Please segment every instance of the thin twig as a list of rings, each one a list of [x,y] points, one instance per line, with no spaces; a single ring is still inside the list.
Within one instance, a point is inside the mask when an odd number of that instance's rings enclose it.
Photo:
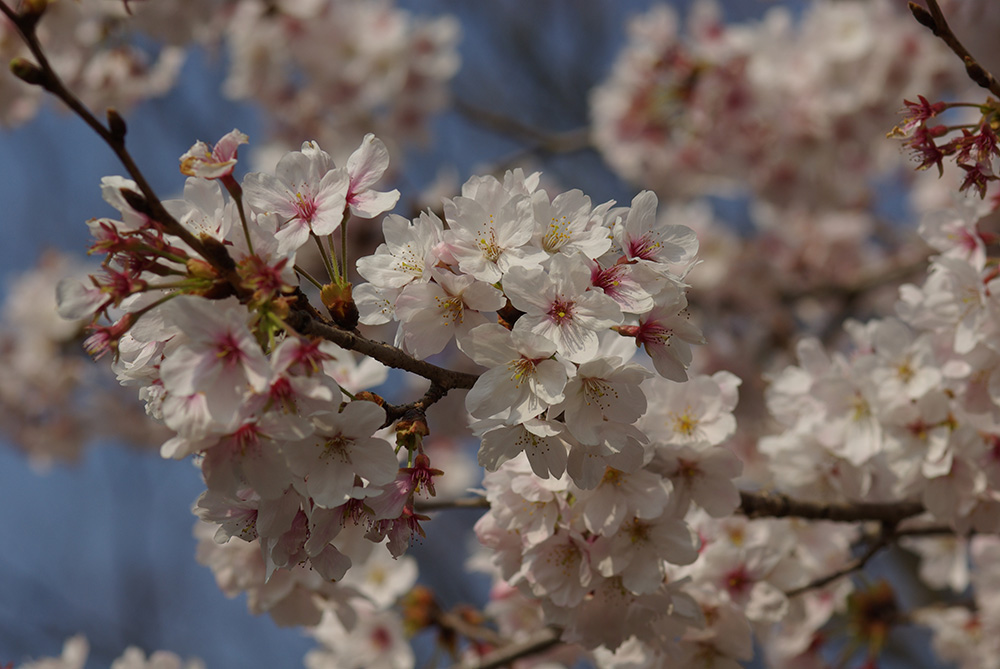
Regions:
[[[459,669],[496,669],[522,658],[541,653],[560,643],[561,630],[554,627],[547,627],[523,641],[513,643],[498,649],[486,655],[477,662],[471,662],[460,665]]]
[[[441,627],[452,631],[468,639],[496,646],[504,645],[506,640],[495,631],[487,627],[476,625],[469,622],[456,613],[440,611],[434,614],[434,622]]]
[[[925,9],[913,2],[909,2],[909,8],[918,22],[927,27],[949,47],[962,61],[970,78],[980,86],[989,90],[995,95],[1000,97],[1000,82],[974,58],[953,32],[947,22],[937,0],[926,0],[928,7]]]
[[[532,145],[531,152],[540,152],[554,154],[570,153],[584,150],[592,147],[589,128],[582,128],[561,132],[548,132],[537,129],[527,124],[494,111],[482,108],[457,100],[454,104],[455,110],[471,121],[490,130]]]
[[[470,497],[443,499],[416,500],[414,504],[414,510],[418,512],[424,512],[441,510],[446,509],[486,509],[490,508],[490,502],[483,497]]]
[[[805,585],[790,590],[785,593],[787,597],[792,598],[803,593],[824,587],[841,578],[864,568],[871,559],[880,551],[891,544],[896,536],[892,524],[884,524],[883,529],[870,543],[863,554],[841,569],[813,580]]]
[[[51,65],[43,51],[35,30],[37,20],[27,20],[12,10],[6,3],[0,0],[0,12],[9,18],[35,59],[40,79],[37,84],[63,102],[95,132],[113,151],[139,189],[149,210],[148,215],[163,226],[164,231],[181,239],[220,272],[233,286],[236,291],[240,293],[239,282],[234,275],[235,263],[221,245],[216,248],[207,244],[182,225],[168,212],[127,149],[124,141],[125,125],[117,113],[109,109],[109,118],[113,116],[117,121],[118,132],[114,132],[99,121],[77,96],[69,90]]]
[[[341,329],[318,320],[314,317],[302,311],[294,311],[287,319],[288,324],[300,334],[322,338],[337,344],[343,348],[355,351],[372,358],[388,366],[411,372],[428,379],[444,390],[472,388],[479,376],[478,374],[454,371],[414,358],[396,347],[377,341],[369,339],[359,333]]]
[[[386,426],[412,411],[418,411],[422,412],[440,400],[447,394],[448,390],[433,381],[422,397],[412,402],[400,405],[386,404],[383,407],[386,413]]]

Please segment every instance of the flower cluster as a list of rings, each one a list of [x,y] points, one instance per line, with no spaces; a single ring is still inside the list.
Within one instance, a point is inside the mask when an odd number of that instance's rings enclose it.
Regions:
[[[165,651],[155,651],[148,656],[139,648],[132,646],[126,649],[124,653],[111,664],[111,669],[204,669],[204,663],[196,659],[183,661],[173,653]],[[91,647],[84,635],[78,635],[65,640],[62,654],[57,658],[42,658],[18,665],[18,669],[83,669],[87,662]]]
[[[482,439],[479,460],[490,471],[524,451],[536,475],[559,477],[567,470],[579,485],[592,485],[608,465],[641,457],[643,436],[633,425],[647,407],[639,383],[649,374],[641,366],[624,364],[638,345],[645,349],[661,377],[684,382],[691,359],[691,344],[704,343],[700,331],[687,320],[684,276],[696,260],[697,238],[688,227],[663,223],[656,215],[657,196],[650,192],[639,193],[628,208],[614,208],[612,201],[593,208],[589,198],[576,189],[551,197],[538,187],[539,174],[508,173],[503,182],[491,177],[473,177],[463,187],[461,196],[444,202],[445,223],[429,212],[410,222],[392,215],[383,222],[387,242],[358,262],[358,271],[370,282],[355,289],[363,324],[399,321],[397,344],[419,359],[442,351],[451,340],[473,361],[486,368],[465,399],[473,432]],[[500,323],[489,323],[483,312],[498,312]]]
[[[70,276],[85,277],[95,266],[50,249],[44,253],[37,264],[11,283],[0,314],[0,372],[6,380],[0,389],[0,422],[6,439],[24,451],[34,466],[45,469],[53,464],[77,461],[86,445],[101,437],[110,437],[133,446],[152,448],[165,434],[149,423],[141,407],[132,402],[129,394],[99,372],[79,347],[85,321],[60,319],[56,306],[56,287],[60,278]],[[105,419],[112,413],[117,417],[113,422]]]
[[[738,186],[778,205],[796,204],[857,205],[869,197],[872,178],[898,162],[892,147],[877,140],[892,121],[888,113],[903,96],[939,88],[944,81],[961,82],[960,71],[943,45],[888,1],[812,2],[800,20],[793,20],[787,9],[772,9],[759,24],[724,24],[713,2],[696,3],[690,14],[687,35],[681,36],[675,12],[659,5],[631,23],[629,47],[622,53],[610,78],[592,92],[594,139],[608,163],[624,177],[662,194],[691,196]]]
[[[506,461],[483,481],[492,510],[475,525],[478,537],[492,552],[491,560],[499,575],[526,596],[541,600],[545,621],[564,628],[563,638],[591,649],[601,646],[612,651],[632,635],[659,651],[674,654],[685,627],[705,627],[700,608],[683,584],[681,565],[706,564],[698,555],[708,547],[707,536],[696,531],[689,510],[707,525],[711,517],[725,518],[740,504],[733,480],[743,470],[737,457],[722,445],[736,430],[733,416],[739,380],[726,372],[696,377],[683,384],[645,374],[640,366],[623,365],[615,383],[604,388],[641,413],[649,399],[649,408],[637,422],[640,437],[610,459],[591,449],[581,466],[572,462],[566,474],[541,480],[531,450]],[[593,407],[582,413],[566,413],[567,427],[574,433],[578,421],[591,431],[602,422]],[[560,448],[557,442],[547,446],[539,437],[525,447]],[[749,631],[737,657],[748,659]],[[626,392],[628,375],[637,376],[633,393]]]
[[[88,105],[101,109],[109,107],[124,108],[140,101],[162,95],[175,85],[185,58],[182,41],[170,41],[154,49],[139,44],[132,38],[128,3],[97,0],[83,0],[79,2],[34,2],[33,7],[45,7],[45,20],[39,24],[39,38],[55,71]],[[0,74],[0,125],[14,125],[27,122],[37,114],[43,91],[36,87],[25,87],[5,68]],[[169,26],[176,34],[191,31],[205,15],[197,6],[213,3],[185,2],[169,3],[171,11],[163,12],[161,3],[132,3],[134,7],[161,6],[153,11],[170,19],[150,22],[143,27],[155,38],[165,38]],[[0,16],[0,60],[6,63],[17,57],[28,57],[28,51],[17,36],[14,25],[6,18]]]
[[[287,146],[303,136],[313,137],[325,146],[343,150],[370,131],[393,144],[420,138],[426,133],[427,118],[444,107],[448,100],[447,84],[458,69],[458,24],[450,15],[423,20],[395,7],[391,0],[335,0],[266,2],[262,0],[227,1],[222,11],[226,16],[223,33],[231,64],[222,89],[227,96],[239,100],[251,100],[263,107],[276,122],[278,144]]]
[[[255,101],[275,121],[276,141],[282,150],[297,143],[302,136],[311,136],[340,153],[371,130],[396,143],[424,136],[428,117],[441,109],[448,99],[446,85],[458,68],[458,25],[450,16],[421,20],[396,7],[391,0],[320,0],[267,2],[263,0],[186,0],[167,3],[91,0],[73,2],[34,2],[46,12],[37,35],[60,78],[92,108],[122,108],[165,93],[174,86],[189,49],[198,46],[226,49],[228,58],[223,91],[233,99]],[[29,121],[38,111],[42,90],[36,87],[26,88],[7,71],[0,73],[0,124],[13,125]],[[0,17],[0,61],[28,55],[9,20]]]
[[[920,95],[917,102],[905,101],[905,117],[902,125],[894,128],[890,135],[903,138],[903,142],[918,162],[917,170],[922,170],[933,166],[937,167],[940,175],[944,172],[944,160],[950,157],[965,174],[959,190],[974,189],[981,198],[985,198],[989,183],[998,179],[993,166],[994,161],[1000,154],[995,128],[1000,122],[1000,109],[997,102],[991,98],[984,104],[932,102]],[[952,126],[928,124],[946,110],[955,107],[977,107],[981,118],[974,123]],[[951,136],[947,141],[937,142]]]
[[[197,515],[220,526],[216,539],[258,540],[267,579],[277,570],[309,565],[314,571],[313,584],[342,579],[352,560],[332,542],[344,527],[362,526],[369,541],[385,541],[393,555],[400,555],[421,526],[412,506],[414,493],[434,490],[433,477],[439,475],[416,443],[410,445],[408,466],[399,466],[393,445],[378,432],[390,421],[379,403],[355,398],[354,394],[385,379],[385,368],[369,359],[359,364],[350,353],[329,342],[300,335],[286,320],[307,306],[296,293],[295,255],[306,242],[315,239],[325,256],[333,286],[350,286],[335,268],[336,253],[329,235],[347,225],[352,213],[370,218],[394,206],[399,193],[375,191],[372,187],[387,167],[388,156],[382,143],[369,134],[342,168],[312,141],[281,159],[274,174],[250,173],[239,184],[232,175],[237,148],[247,137],[234,130],[210,150],[200,142],[181,158],[182,170],[190,174],[183,199],[165,201],[160,212],[149,205],[133,182],[115,178],[105,179],[105,198],[121,212],[121,220],[95,219],[90,224],[96,240],[91,250],[107,254],[101,270],[87,284],[71,280],[59,284],[60,311],[66,317],[105,316],[116,320],[110,325],[95,325],[87,346],[96,354],[114,351],[113,366],[122,384],[137,386],[149,413],[175,432],[160,448],[164,458],[196,456],[208,489],[197,504]],[[219,183],[232,195],[227,202]],[[221,249],[229,266],[215,255]]]
[[[826,353],[816,340],[806,339],[798,345],[799,364],[776,375],[768,394],[768,408],[787,430],[762,441],[761,449],[771,457],[774,483],[783,491],[816,501],[920,499],[933,516],[959,530],[996,531],[1000,491],[996,476],[996,445],[1000,440],[1000,397],[997,393],[997,368],[1000,356],[995,346],[998,280],[994,262],[988,260],[986,243],[996,238],[976,226],[987,207],[968,206],[948,214],[927,218],[920,234],[938,251],[923,286],[903,285],[896,309],[899,318],[876,319],[864,325],[854,322],[846,326],[857,350],[850,356]]]

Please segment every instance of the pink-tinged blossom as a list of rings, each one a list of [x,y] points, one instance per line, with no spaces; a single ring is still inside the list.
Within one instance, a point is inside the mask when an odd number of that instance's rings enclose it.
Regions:
[[[685,226],[658,223],[656,217],[657,197],[652,191],[643,191],[634,198],[625,221],[615,226],[615,240],[627,260],[648,263],[649,267],[661,274],[666,274],[672,266],[686,266],[693,262],[698,250],[698,240],[693,230]]]
[[[573,362],[582,363],[593,358],[598,352],[598,333],[622,322],[621,310],[611,298],[596,290],[590,290],[590,272],[580,256],[572,258],[561,254],[551,258],[548,272],[538,269],[512,268],[503,279],[504,290],[513,305],[524,313],[514,326],[514,330],[538,334],[554,343],[557,352]]]
[[[481,432],[481,444],[478,456],[479,464],[490,471],[494,471],[503,463],[516,457],[523,452],[527,458],[533,472],[537,476],[544,479],[561,477],[565,471],[569,446],[563,435],[565,428],[563,423],[532,418],[524,421],[517,425],[504,425],[502,420],[485,420],[477,426],[477,433]]]
[[[592,211],[590,199],[579,190],[572,190],[558,195],[550,202],[546,191],[537,191],[532,194],[532,207],[536,225],[535,244],[550,254],[562,254],[572,256],[579,254],[591,259],[599,257],[610,248],[609,230],[603,225],[604,217],[614,202],[605,203]]]
[[[386,546],[392,556],[397,558],[403,555],[408,548],[415,535],[422,537],[427,536],[419,523],[430,520],[429,516],[416,513],[412,506],[406,506],[397,518],[385,519],[374,521],[369,532],[364,536],[371,541],[379,542],[387,538]]]
[[[657,518],[665,509],[669,501],[671,486],[669,481],[650,471],[643,469],[630,473],[608,467],[598,485],[591,490],[583,490],[578,493],[573,509],[574,515],[581,519],[588,532],[605,536],[613,536],[627,518]]]
[[[281,415],[269,413],[259,419],[245,421],[233,432],[225,436],[205,451],[202,463],[202,471],[208,488],[234,496],[243,488],[250,487],[265,499],[279,498],[292,483],[292,477],[285,460],[281,446],[284,441],[303,438],[303,432],[299,423],[286,421]]]
[[[395,302],[401,292],[401,288],[380,288],[372,283],[363,283],[352,288],[352,296],[359,311],[359,321],[366,325],[381,325],[391,322],[395,317]]]
[[[402,669],[415,666],[416,661],[399,614],[393,610],[375,610],[372,604],[357,600],[351,604],[357,613],[357,621],[353,626],[347,627],[331,613],[325,613],[321,623],[309,632],[319,643],[319,647],[308,652],[303,665],[309,669]]]
[[[302,494],[310,496],[320,507],[333,508],[341,505],[355,495],[356,476],[363,477],[370,485],[378,486],[388,483],[396,477],[398,468],[392,446],[386,440],[371,436],[380,428],[385,419],[385,411],[373,402],[351,401],[339,412],[330,411],[314,415],[315,434],[307,439],[284,445],[284,450],[289,467],[302,481],[295,484]]]
[[[186,334],[186,340],[166,356],[159,368],[164,387],[168,393],[184,397],[204,392],[210,414],[221,420],[237,415],[248,391],[261,392],[267,388],[272,374],[272,370],[259,345],[246,324],[250,316],[245,307],[234,298],[220,301],[211,301],[198,297],[185,295],[174,298],[158,309],[163,317],[173,323]]]
[[[120,212],[122,216],[122,221],[108,221],[108,219],[99,219],[110,223],[121,233],[135,231],[147,226],[150,222],[147,216],[135,211],[122,194],[121,190],[128,190],[140,195],[138,186],[134,181],[118,176],[106,176],[101,179],[101,186],[102,198],[110,205]],[[95,227],[91,225],[91,230]]]
[[[248,143],[249,137],[245,134],[235,129],[225,135],[212,147],[201,141],[196,142],[180,159],[180,170],[183,174],[204,179],[224,179],[231,176],[237,161],[237,152],[240,145]]]
[[[992,203],[974,198],[957,198],[951,208],[929,213],[921,223],[918,231],[921,237],[936,250],[947,256],[953,256],[964,260],[980,271],[986,266],[986,243],[995,242],[996,235],[983,232],[978,229],[978,221],[991,212]]]
[[[599,485],[609,467],[626,472],[634,472],[643,465],[646,453],[642,443],[633,438],[629,438],[622,445],[612,448],[607,442],[594,445],[576,443],[572,445],[567,462],[567,474],[577,486],[583,489],[591,489]]]
[[[516,457],[500,466],[497,471],[487,474],[483,482],[491,509],[490,516],[494,517],[500,527],[518,532],[523,541],[532,544],[542,541],[555,531],[559,517],[567,512],[567,505],[561,492],[566,489],[567,483],[565,479],[541,479],[533,475],[526,457]]]
[[[197,237],[209,237],[221,242],[227,238],[232,222],[232,215],[225,216],[226,202],[217,183],[203,179],[191,177],[185,183],[183,199],[167,200],[163,202],[164,207],[181,225]]]
[[[668,290],[679,293],[680,289],[676,284],[650,269],[645,264],[633,263],[619,263],[603,267],[595,261],[590,261],[592,287],[600,289],[617,303],[623,312],[639,314],[649,312],[655,305],[656,299],[663,300],[662,292]]]
[[[704,344],[705,340],[699,329],[690,323],[686,310],[687,304],[686,297],[680,293],[673,299],[660,304],[643,316],[637,326],[623,326],[617,329],[623,334],[635,337],[637,345],[642,345],[652,360],[655,369],[662,376],[673,381],[683,382],[687,380],[687,371],[692,359],[691,344]]]
[[[110,304],[111,298],[98,286],[92,281],[84,281],[77,277],[67,277],[57,283],[56,296],[59,317],[70,320],[79,320],[93,317],[104,307]]]
[[[389,165],[389,154],[383,142],[375,137],[371,132],[363,138],[361,146],[347,159],[346,168],[349,178],[349,185],[345,200],[353,214],[361,218],[371,219],[393,208],[401,195],[397,189],[388,192],[379,192],[372,189],[375,183],[383,176]]]
[[[619,358],[600,357],[580,365],[574,378],[570,379],[565,389],[565,399],[558,409],[565,412],[565,422],[571,434],[584,443],[595,444],[606,440],[619,445],[628,436],[637,436],[629,428],[646,412],[647,399],[639,385],[652,374],[640,365],[633,363],[623,364]]]
[[[251,173],[244,178],[243,187],[246,200],[260,212],[276,214],[282,220],[275,235],[279,242],[279,253],[285,253],[297,249],[306,243],[310,233],[320,236],[328,235],[340,227],[347,207],[346,198],[350,181],[347,170],[335,167],[332,158],[315,143],[303,142],[301,151],[288,153],[278,163],[274,175],[263,173]]]
[[[562,401],[568,373],[564,364],[552,359],[556,349],[551,341],[529,332],[508,331],[500,325],[486,324],[473,329],[465,339],[459,342],[463,351],[477,363],[490,368],[478,378],[466,397],[466,408],[475,418],[486,418],[506,414],[506,422],[512,425],[537,416],[550,406]]]
[[[382,227],[385,242],[380,244],[373,255],[360,258],[357,262],[358,273],[380,289],[400,288],[412,282],[424,282],[429,280],[428,268],[436,262],[435,248],[440,244],[443,232],[443,222],[432,212],[424,212],[412,222],[392,213],[383,219]]]
[[[404,287],[395,304],[395,314],[401,324],[402,347],[417,358],[422,359],[442,351],[452,337],[465,338],[473,328],[488,323],[487,318],[479,312],[494,312],[502,308],[506,302],[502,293],[492,285],[477,280],[470,276],[453,274],[445,270],[431,269],[430,274],[435,281],[424,283],[412,283]]]
[[[731,373],[723,371],[711,376],[699,375],[682,384],[658,377],[650,379],[644,383],[643,389],[647,397],[653,398],[652,408],[643,418],[641,422],[643,428],[653,441],[671,444],[703,444],[719,445],[734,434],[737,425],[733,414],[738,398],[738,387],[741,383],[740,379]]]
[[[450,255],[456,259],[462,272],[488,283],[497,283],[513,266],[538,267],[548,256],[544,251],[530,246],[534,225],[530,199],[524,194],[510,192],[494,177],[473,177],[463,187],[462,196],[444,202],[444,209],[449,228],[444,240],[449,246]]]
[[[544,540],[529,547],[524,553],[521,570],[511,581],[512,586],[525,582],[535,597],[544,598],[561,607],[574,607],[581,603],[590,590],[593,576],[587,541],[577,532],[561,530]]]
[[[323,372],[323,365],[335,360],[336,352],[341,350],[332,343],[320,340],[310,340],[298,337],[288,337],[281,341],[271,354],[271,363],[274,375],[267,391],[267,406],[269,410],[283,414],[283,421],[308,424],[308,416],[324,410],[328,410],[332,402],[341,400],[343,396],[333,379]]]
[[[691,564],[698,556],[699,542],[696,533],[682,520],[665,515],[655,519],[633,518],[624,522],[617,533],[609,537],[604,537],[593,545],[592,556],[598,569],[605,577],[620,576],[624,587],[633,593],[646,594],[656,591],[662,584],[666,575],[665,562],[677,565]]]
[[[681,508],[686,508],[689,501],[693,501],[714,517],[724,517],[733,513],[740,503],[740,494],[733,481],[743,472],[743,465],[737,456],[723,447],[699,447],[685,446],[680,448],[659,447],[649,468],[672,482],[677,505]]]
[[[776,572],[785,554],[771,546],[756,545],[743,548],[719,541],[707,546],[697,567],[700,578],[712,584],[732,602],[743,609],[750,620],[757,622],[778,622],[788,609],[788,599],[783,592],[770,581],[777,576]]]
[[[214,538],[217,543],[224,544],[234,536],[246,541],[254,541],[259,535],[256,527],[260,497],[250,489],[239,490],[235,496],[225,495],[216,490],[207,490],[201,494],[193,507],[193,511],[201,520],[219,525]]]

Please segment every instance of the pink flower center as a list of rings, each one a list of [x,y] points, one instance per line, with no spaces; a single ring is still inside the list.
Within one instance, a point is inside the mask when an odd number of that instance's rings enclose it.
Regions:
[[[305,197],[300,193],[296,193],[296,200],[292,203],[296,213],[296,217],[308,223],[312,222],[317,212],[318,206],[314,198],[310,197]]]
[[[740,565],[725,575],[724,585],[730,594],[734,596],[739,597],[745,594],[753,584],[753,580],[746,569],[745,565]]]
[[[215,346],[216,355],[225,367],[230,367],[238,365],[243,358],[243,353],[235,337],[231,333],[227,332],[218,339]]]
[[[549,318],[558,325],[561,325],[572,320],[573,316],[573,308],[575,303],[561,300],[557,300],[552,303],[548,312]]]
[[[662,245],[650,236],[646,235],[637,239],[629,239],[627,253],[629,257],[650,260],[655,260],[655,253],[659,248]]]

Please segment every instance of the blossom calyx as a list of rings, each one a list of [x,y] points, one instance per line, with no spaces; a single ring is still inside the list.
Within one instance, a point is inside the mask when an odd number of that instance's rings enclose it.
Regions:
[[[338,326],[351,331],[357,327],[360,315],[352,295],[352,286],[350,282],[343,281],[324,285],[321,291],[321,299],[334,321]]]
[[[426,415],[422,409],[413,408],[408,410],[396,424],[396,437],[397,445],[405,448],[409,451],[415,451],[421,447],[423,437],[430,433],[426,420]],[[427,457],[422,455],[418,457]]]

